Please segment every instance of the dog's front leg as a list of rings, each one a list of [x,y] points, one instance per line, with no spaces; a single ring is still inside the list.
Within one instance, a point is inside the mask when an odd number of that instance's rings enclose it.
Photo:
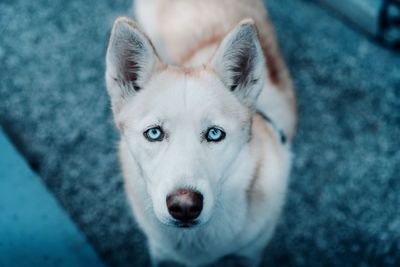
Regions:
[[[239,265],[245,267],[260,267],[262,262],[262,251],[259,251],[259,252],[246,255],[241,255],[239,259]]]
[[[148,241],[148,248],[149,252],[150,260],[151,267],[160,267],[162,262],[162,261],[167,260],[166,256],[162,249],[156,242]]]
[[[161,259],[155,257],[151,255],[151,252],[150,255],[150,266],[153,267],[160,267],[161,265]]]
[[[150,260],[151,267],[161,267],[161,263],[162,261],[158,259],[151,257]]]
[[[239,261],[242,266],[251,267],[260,267],[262,262],[264,251],[264,246],[256,243],[258,243],[259,242],[255,242],[256,244],[245,249],[238,253],[237,256],[239,256],[240,260]]]

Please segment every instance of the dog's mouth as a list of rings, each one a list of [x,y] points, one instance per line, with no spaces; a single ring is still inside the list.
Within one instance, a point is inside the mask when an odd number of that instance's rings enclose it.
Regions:
[[[185,222],[177,221],[173,221],[171,220],[166,224],[172,227],[179,228],[183,228],[187,229],[189,228],[193,228],[199,225],[200,224],[198,220]]]

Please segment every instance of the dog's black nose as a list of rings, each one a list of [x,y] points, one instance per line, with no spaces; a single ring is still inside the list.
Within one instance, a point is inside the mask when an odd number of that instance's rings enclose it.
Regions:
[[[166,200],[168,210],[171,216],[175,219],[181,222],[187,223],[192,221],[196,219],[200,214],[202,210],[203,206],[203,197],[200,193],[193,191],[189,189],[178,189],[168,196]]]

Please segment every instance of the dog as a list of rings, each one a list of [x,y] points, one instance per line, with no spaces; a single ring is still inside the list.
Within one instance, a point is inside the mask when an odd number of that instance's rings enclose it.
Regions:
[[[173,261],[188,266],[201,266],[213,263],[228,255],[237,255],[246,266],[257,266],[261,263],[263,252],[275,229],[285,200],[291,163],[290,145],[295,133],[297,120],[295,96],[289,72],[280,54],[275,35],[262,0],[136,0],[134,6],[138,23],[126,17],[118,17],[114,23],[106,55],[106,82],[116,126],[121,134],[119,152],[126,194],[136,220],[146,236],[152,265],[157,266],[163,261]]]

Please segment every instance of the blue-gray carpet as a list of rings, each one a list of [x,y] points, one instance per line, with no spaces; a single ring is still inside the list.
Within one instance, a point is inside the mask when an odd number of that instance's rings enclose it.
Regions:
[[[400,266],[400,258],[400,54],[384,49],[348,27],[312,2],[299,0],[268,1],[282,50],[293,76],[297,90],[300,118],[299,132],[294,144],[294,164],[286,208],[275,236],[265,253],[265,266]],[[109,266],[144,266],[148,261],[142,234],[138,232],[125,200],[116,153],[118,135],[113,125],[104,80],[104,56],[109,32],[114,18],[119,15],[131,15],[131,2],[119,0],[96,1],[4,0],[0,2],[0,122],[5,130],[87,237],[99,254]]]
[[[29,267],[33,266],[50,267],[88,267],[100,267],[104,266],[96,255],[93,249],[88,243],[82,233],[78,231],[71,219],[59,205],[54,197],[48,191],[40,178],[30,170],[23,158],[17,152],[0,128],[0,146],[1,150],[0,165],[0,267]]]

